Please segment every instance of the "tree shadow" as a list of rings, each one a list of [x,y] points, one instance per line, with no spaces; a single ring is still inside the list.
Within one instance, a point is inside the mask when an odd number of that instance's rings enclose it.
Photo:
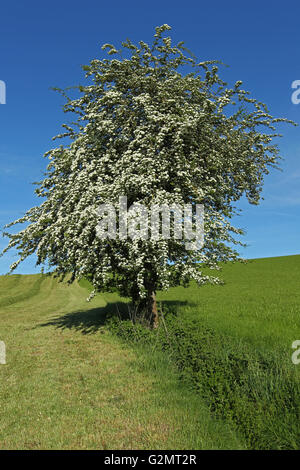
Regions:
[[[101,307],[83,310],[74,311],[54,318],[45,323],[39,325],[40,327],[53,326],[60,329],[74,329],[83,333],[81,334],[93,334],[105,326],[107,319],[115,315],[122,311],[121,317],[125,317],[125,308],[128,304],[124,302],[114,302],[112,303],[108,303],[105,307]]]
[[[75,311],[59,316],[53,318],[48,321],[37,326],[42,327],[53,326],[59,329],[73,329],[80,332],[85,335],[90,334],[94,334],[101,329],[103,330],[109,318],[114,316],[119,318],[121,320],[130,320],[130,304],[125,302],[112,302],[103,307]],[[164,316],[166,316],[170,313],[176,315],[178,306],[186,305],[188,301],[169,301],[168,300],[161,302],[164,307]]]

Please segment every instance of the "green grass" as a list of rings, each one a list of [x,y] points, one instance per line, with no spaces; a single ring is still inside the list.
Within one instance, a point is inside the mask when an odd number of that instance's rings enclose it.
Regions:
[[[119,320],[116,312],[128,312],[128,299],[122,299],[115,293],[102,293],[87,304],[85,300],[90,284],[84,280],[67,287],[48,276],[0,276],[0,339],[5,341],[7,348],[7,365],[0,367],[0,448],[127,449],[300,449],[300,365],[294,365],[291,360],[293,341],[300,338],[300,255],[254,260],[247,264],[226,264],[220,274],[226,283],[222,286],[180,287],[157,293],[166,319],[157,332],[150,332],[126,320]]]
[[[86,303],[87,290],[76,283],[70,286],[58,282],[50,276],[43,275],[13,276],[0,276],[0,339],[6,342],[7,354],[7,365],[0,365],[0,449],[209,449],[244,448],[243,440],[225,423],[212,417],[202,399],[180,382],[177,371],[167,356],[155,350],[150,354],[142,349],[132,349],[108,331],[104,324],[105,313],[113,310],[116,294],[99,295],[90,304]]]
[[[158,300],[162,301],[167,333],[163,328],[149,336],[144,330],[127,322],[112,321],[112,330],[126,341],[143,344],[145,349],[153,342],[168,355],[179,370],[183,381],[190,384],[206,402],[212,414],[229,422],[236,431],[243,436],[248,449],[300,449],[300,367],[291,362],[293,340],[300,339],[300,256],[251,260],[245,265],[240,264],[226,265],[221,275],[225,282],[224,286],[208,286],[197,288],[194,283],[188,288],[175,288],[166,293],[158,293]]]
[[[166,293],[160,293],[158,299],[175,304],[179,315],[191,317],[196,321],[211,327],[216,331],[224,333],[250,343],[253,347],[269,350],[280,348],[290,356],[292,341],[300,338],[300,255],[295,256],[250,260],[246,265],[240,264],[230,264],[223,267],[220,276],[226,283],[222,286],[204,286],[199,289],[194,285],[186,289],[182,288],[171,289]]]

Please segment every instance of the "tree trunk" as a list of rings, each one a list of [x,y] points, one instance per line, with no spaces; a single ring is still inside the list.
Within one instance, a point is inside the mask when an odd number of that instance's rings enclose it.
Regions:
[[[133,303],[135,312],[135,318],[136,320],[144,318],[149,326],[149,327],[154,329],[158,327],[158,313],[157,308],[156,297],[155,292],[151,289],[149,289],[146,298],[142,299],[133,297]]]
[[[158,313],[157,309],[156,296],[154,290],[151,295],[151,301],[152,299],[151,306],[151,327],[153,328],[157,328],[158,326],[159,319],[158,318]]]

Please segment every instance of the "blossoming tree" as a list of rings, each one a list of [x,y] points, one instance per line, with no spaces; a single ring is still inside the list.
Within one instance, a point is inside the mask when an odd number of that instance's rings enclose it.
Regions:
[[[69,137],[69,144],[52,149],[44,155],[49,161],[45,175],[34,192],[44,200],[40,205],[31,209],[22,217],[6,226],[10,227],[18,223],[27,223],[26,228],[15,234],[4,232],[11,239],[3,254],[12,247],[18,250],[19,260],[11,266],[11,272],[29,255],[36,253],[38,266],[47,264],[60,278],[71,272],[71,282],[83,276],[91,280],[95,292],[117,288],[121,295],[130,297],[137,317],[145,314],[152,326],[158,325],[155,291],[182,284],[187,285],[192,278],[200,285],[207,282],[217,283],[219,278],[204,274],[202,267],[219,268],[219,263],[241,259],[234,245],[242,245],[238,236],[244,232],[229,222],[237,210],[235,203],[245,194],[250,204],[259,204],[265,174],[278,165],[279,151],[272,139],[276,136],[274,124],[287,119],[273,119],[263,103],[249,97],[249,93],[241,89],[242,82],[238,80],[231,89],[219,76],[217,61],[200,62],[180,43],[173,47],[170,37],[163,37],[163,33],[171,28],[166,24],[156,28],[152,47],[141,40],[137,46],[127,39],[120,50],[107,43],[101,48],[120,58],[94,59],[84,69],[89,84],[79,87],[80,97],[75,99],[68,98],[63,110],[77,114],[77,121],[71,125],[63,125],[65,132],[57,137]],[[187,250],[184,239],[99,237],[97,231],[99,206],[108,202],[118,204],[120,196],[127,196],[128,204],[139,203],[149,208],[156,204],[204,204],[204,245]],[[191,71],[184,75],[177,70],[181,67],[191,67]],[[122,57],[125,50],[129,50],[129,58]]]

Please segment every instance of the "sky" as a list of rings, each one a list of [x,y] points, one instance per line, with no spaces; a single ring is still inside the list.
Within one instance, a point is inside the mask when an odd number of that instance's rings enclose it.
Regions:
[[[0,104],[0,228],[23,215],[30,208],[44,201],[35,195],[33,182],[42,180],[48,162],[42,155],[59,144],[51,138],[62,131],[61,125],[73,119],[61,110],[65,100],[50,87],[62,88],[86,83],[81,66],[96,58],[101,59],[109,57],[100,47],[105,43],[112,43],[118,48],[128,38],[135,43],[141,40],[152,45],[156,25],[168,24],[172,29],[163,36],[171,36],[173,44],[182,41],[200,61],[217,59],[229,66],[220,68],[220,76],[230,85],[242,79],[243,88],[251,92],[252,97],[266,103],[272,116],[288,118],[300,124],[300,104],[292,103],[292,83],[300,78],[300,3],[295,1],[276,2],[256,0],[245,3],[237,1],[218,1],[210,2],[198,0],[180,2],[172,0],[144,2],[132,0],[108,2],[89,0],[82,1],[54,0],[50,2],[11,0],[0,5],[0,80],[6,84],[6,104]],[[252,206],[244,199],[238,203],[243,213],[233,221],[247,232],[243,239],[248,245],[239,252],[247,259],[300,254],[300,127],[281,124],[279,129],[283,136],[276,142],[284,159],[281,164],[282,171],[272,170],[265,178],[263,200],[259,206]],[[39,272],[40,267],[35,267],[36,260],[33,256],[22,262],[16,272],[22,274]],[[0,274],[7,274],[10,264],[18,259],[17,252],[11,251],[0,259]],[[8,239],[0,235],[0,252],[7,245]],[[11,231],[21,230],[16,225]]]

